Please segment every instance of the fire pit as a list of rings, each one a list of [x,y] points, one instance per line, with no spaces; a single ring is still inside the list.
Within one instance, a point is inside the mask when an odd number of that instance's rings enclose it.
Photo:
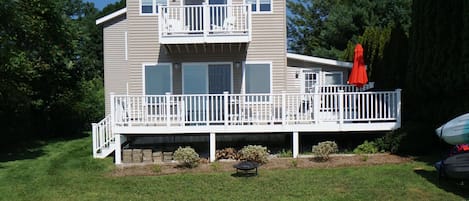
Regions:
[[[258,169],[259,165],[257,162],[251,161],[243,161],[239,163],[234,165],[233,167],[236,168],[237,174],[241,171],[244,173],[251,173],[249,172],[255,170],[255,175],[259,174],[258,173]]]

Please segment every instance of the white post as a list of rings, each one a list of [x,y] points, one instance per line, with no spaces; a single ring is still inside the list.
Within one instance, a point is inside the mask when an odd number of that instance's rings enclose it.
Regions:
[[[121,156],[121,134],[115,134],[115,146],[114,144],[115,148],[115,164],[117,164],[117,165],[122,163]]]
[[[208,37],[210,26],[210,10],[209,12],[210,7],[209,7],[208,3],[203,3],[203,23],[202,21],[203,25],[204,40],[205,42],[207,37]],[[198,18],[199,23],[202,19]]]
[[[216,150],[216,137],[215,133],[211,132],[213,133],[210,133],[210,162],[214,162],[216,158],[215,154]]]
[[[297,158],[299,154],[299,133],[298,131],[294,131],[293,134],[293,158]]]
[[[318,87],[315,87],[314,89],[315,91],[313,97],[313,107],[314,105],[313,112],[313,121],[316,123],[318,123],[322,117],[321,117],[320,113],[320,109],[321,99],[324,94],[319,94],[318,89]]]
[[[110,105],[111,109],[110,107],[111,116],[110,121],[111,119],[111,127],[114,128],[115,116],[116,111],[115,104],[115,94],[114,92],[110,92]]]
[[[396,128],[400,128],[401,126],[401,93],[402,89],[396,89],[396,96],[397,102],[396,111],[397,109],[396,114]]]
[[[159,19],[158,24],[159,40],[161,41],[162,35],[163,29],[162,31],[163,23],[166,23],[166,19],[164,19],[163,10],[161,6],[162,5],[158,5],[158,21]],[[167,26],[166,24],[163,26]]]
[[[342,130],[342,126],[344,122],[344,104],[343,106],[344,100],[344,90],[339,90],[338,92],[339,100],[338,98],[339,115],[339,126],[340,130]]]
[[[249,37],[249,41],[251,41],[252,37],[252,17],[251,12],[252,14],[251,4],[248,4],[247,12],[245,13],[249,16],[247,16],[248,20],[247,25],[248,25],[247,29],[249,34],[248,37]]]
[[[284,90],[282,93],[282,117],[281,115],[282,121],[282,125],[286,125],[286,110],[287,112],[286,107],[286,94]]]
[[[97,140],[96,136],[98,131],[97,130],[97,125],[96,123],[92,123],[92,142],[93,146],[92,149],[93,153],[93,157],[96,158],[97,156]]]
[[[229,111],[228,100],[228,92],[226,91],[223,92],[224,98],[223,97],[224,104],[223,102],[224,108],[224,123],[226,127],[228,124],[228,117],[229,117],[228,113],[233,111]]]
[[[170,94],[168,91],[166,94],[165,92],[166,104],[166,115],[167,125],[169,128],[170,124],[170,108],[171,110],[170,105]]]

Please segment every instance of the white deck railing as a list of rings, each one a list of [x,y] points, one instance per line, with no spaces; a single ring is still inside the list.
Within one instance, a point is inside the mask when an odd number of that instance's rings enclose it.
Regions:
[[[112,132],[111,115],[107,115],[105,118],[98,123],[93,123],[92,126],[92,131],[93,151],[93,155],[95,158],[99,155],[98,154],[103,152],[105,148],[110,148],[111,144],[114,140],[114,133]]]
[[[341,124],[347,123],[374,122],[396,122],[400,124],[400,90],[381,92],[345,92],[294,94],[227,94],[179,95],[111,95],[111,112],[114,125],[119,126],[171,126],[176,127],[222,125],[252,125],[269,123],[286,125],[311,124],[325,122],[335,122]]]
[[[370,82],[360,88],[353,85],[321,85],[317,87],[317,91],[315,92],[322,93],[331,93],[338,92],[341,90],[345,92],[361,92],[369,90],[373,88],[374,88],[374,82]]]
[[[231,35],[249,35],[251,15],[251,10],[250,5],[206,5],[165,6],[159,6],[159,23],[160,37],[191,36],[191,37],[201,35],[206,37],[210,36]]]

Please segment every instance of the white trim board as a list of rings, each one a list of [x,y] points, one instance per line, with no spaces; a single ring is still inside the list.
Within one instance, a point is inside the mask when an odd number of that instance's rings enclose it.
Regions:
[[[96,25],[98,25],[114,18],[119,16],[123,14],[126,14],[127,10],[126,6],[125,8],[121,9],[110,14],[100,18],[96,20]]]
[[[353,64],[354,63],[349,62],[345,62],[336,60],[322,58],[310,56],[303,55],[291,53],[287,53],[287,59],[294,59],[299,60],[316,63],[330,65],[347,68],[352,68]]]

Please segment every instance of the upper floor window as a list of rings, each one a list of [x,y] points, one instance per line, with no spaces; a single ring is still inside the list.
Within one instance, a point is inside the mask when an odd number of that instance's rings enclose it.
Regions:
[[[157,14],[159,9],[158,6],[160,5],[164,6],[167,5],[167,0],[140,0],[141,6],[141,14]]]
[[[246,4],[251,4],[251,10],[254,12],[271,12],[272,10],[272,0],[246,0]]]

